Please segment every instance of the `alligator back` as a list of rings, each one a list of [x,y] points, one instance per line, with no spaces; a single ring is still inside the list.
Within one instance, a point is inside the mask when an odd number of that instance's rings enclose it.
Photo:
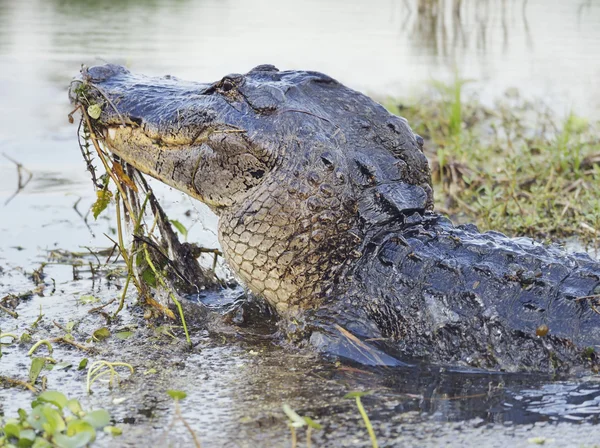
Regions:
[[[511,239],[497,232],[480,233],[473,225],[453,226],[450,221],[435,214],[429,214],[410,225],[373,235],[364,249],[364,255],[353,267],[344,286],[347,310],[364,309],[376,329],[353,325],[353,318],[344,321],[357,335],[378,340],[377,345],[401,357],[422,358],[439,363],[458,364],[509,371],[523,370],[564,371],[595,359],[592,350],[600,349],[600,315],[594,307],[594,295],[600,295],[600,264],[584,254],[568,254],[556,245],[547,246],[526,238]]]

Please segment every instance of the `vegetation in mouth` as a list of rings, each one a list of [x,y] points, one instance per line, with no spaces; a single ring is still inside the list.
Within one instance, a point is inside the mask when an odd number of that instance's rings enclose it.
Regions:
[[[561,120],[544,102],[524,100],[516,90],[509,90],[490,107],[485,106],[473,95],[465,99],[464,81],[457,80],[449,86],[436,82],[427,97],[413,103],[401,103],[395,100],[386,100],[389,111],[407,118],[413,129],[425,139],[425,150],[431,163],[437,209],[460,221],[476,223],[481,230],[497,230],[512,236],[528,236],[538,239],[562,239],[573,236],[598,250],[600,235],[600,141],[598,137],[600,126],[571,112]]]
[[[175,315],[169,307],[169,299],[177,309],[187,342],[191,343],[182,307],[178,299],[178,291],[198,291],[207,287],[220,286],[224,283],[213,274],[220,251],[213,249],[206,249],[187,243],[181,244],[174,228],[185,237],[187,230],[179,221],[169,219],[145,180],[141,172],[111,155],[104,146],[102,128],[97,121],[104,107],[115,107],[110,101],[100,104],[88,100],[87,90],[98,89],[102,96],[107,98],[97,86],[84,82],[74,90],[80,102],[69,116],[70,122],[75,111],[82,113],[78,132],[80,148],[98,198],[91,208],[95,220],[113,201],[116,208],[116,219],[117,239],[111,241],[127,266],[127,277],[114,317],[122,310],[130,284],[136,287],[141,303],[150,306],[149,312],[175,319]],[[212,272],[200,266],[196,258],[207,251],[214,256]],[[123,233],[127,223],[132,229],[132,241],[128,248],[124,242],[129,238]],[[96,156],[106,172],[98,176],[94,163]],[[166,302],[155,299],[158,294],[169,296]],[[152,221],[146,222],[146,215],[152,215]]]

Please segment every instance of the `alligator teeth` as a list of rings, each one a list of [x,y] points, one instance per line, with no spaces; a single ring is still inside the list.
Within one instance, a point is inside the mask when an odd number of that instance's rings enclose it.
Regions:
[[[108,135],[110,139],[114,139],[116,135],[116,129],[112,127],[110,128],[108,128]]]

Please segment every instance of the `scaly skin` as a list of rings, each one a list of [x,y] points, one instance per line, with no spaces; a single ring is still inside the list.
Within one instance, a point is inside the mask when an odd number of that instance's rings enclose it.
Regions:
[[[71,84],[70,95],[73,102],[98,102],[104,109],[94,125],[104,136],[109,149],[136,168],[207,203],[219,217],[219,238],[227,261],[239,278],[254,292],[269,301],[284,318],[290,338],[298,335],[327,351],[371,363],[395,364],[398,357],[503,370],[567,371],[595,359],[586,347],[600,348],[600,317],[585,296],[600,294],[600,264],[583,255],[568,255],[556,247],[544,247],[528,239],[511,240],[495,232],[480,233],[472,227],[456,227],[432,211],[432,191],[429,170],[420,137],[415,136],[405,120],[392,115],[371,99],[318,72],[280,71],[271,66],[260,66],[245,75],[229,75],[214,84],[187,83],[171,78],[149,78],[133,75],[120,66],[108,65],[87,69]],[[541,324],[550,327],[549,335],[540,338],[535,331]]]

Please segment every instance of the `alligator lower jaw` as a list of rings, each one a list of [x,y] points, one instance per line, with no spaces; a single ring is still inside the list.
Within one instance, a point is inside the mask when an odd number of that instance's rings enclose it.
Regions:
[[[184,160],[194,156],[194,149],[188,145],[172,145],[160,144],[155,140],[151,139],[141,128],[127,125],[109,126],[102,129],[106,147],[114,154],[141,172],[157,179],[205,203],[209,206],[217,206],[198,192],[193,183],[193,174],[185,173],[175,177],[174,168]]]

